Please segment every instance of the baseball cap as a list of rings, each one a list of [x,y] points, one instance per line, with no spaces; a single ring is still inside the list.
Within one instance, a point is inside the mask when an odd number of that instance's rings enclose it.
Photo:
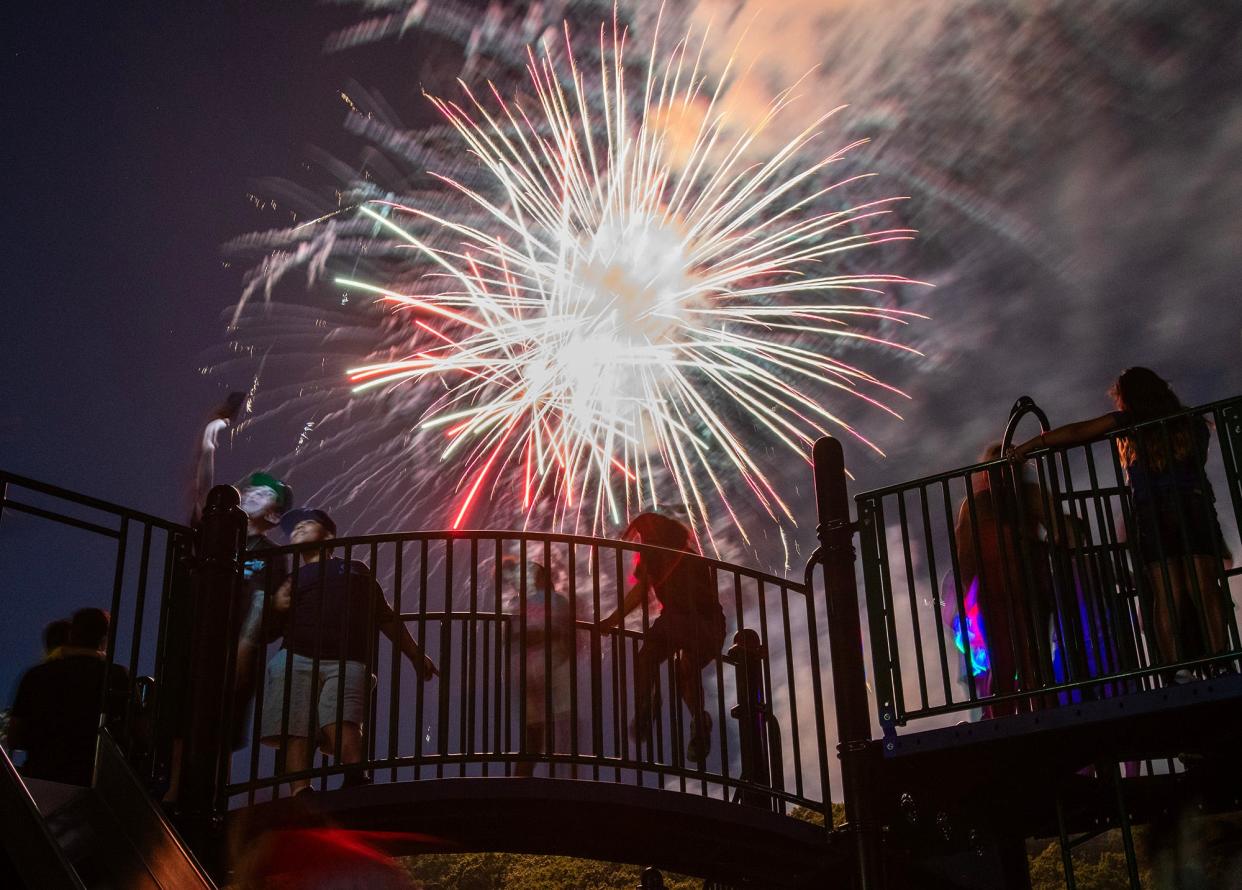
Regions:
[[[282,512],[286,511],[293,506],[293,496],[291,487],[269,473],[263,472],[254,472],[241,481],[239,488],[262,487],[267,487],[273,490],[277,496],[277,509]]]
[[[299,523],[305,521],[315,521],[324,527],[334,537],[337,533],[337,528],[335,523],[326,512],[318,509],[300,508],[284,513],[281,520],[281,528],[287,537]]]

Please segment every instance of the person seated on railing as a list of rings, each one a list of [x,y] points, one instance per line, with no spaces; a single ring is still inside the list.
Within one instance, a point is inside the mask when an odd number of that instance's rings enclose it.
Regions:
[[[964,597],[974,587],[986,642],[992,696],[1032,690],[1051,680],[1049,625],[1053,602],[1042,494],[1036,480],[1023,477],[1021,506],[1014,503],[1013,485],[1000,468],[972,474],[972,496],[961,501],[954,534]],[[986,718],[1008,714],[1039,705],[1039,701],[984,703],[983,713]],[[986,448],[979,460],[994,461],[1001,456],[1000,442]]]
[[[102,702],[106,708],[105,725],[111,727],[124,715],[130,678],[122,665],[106,665],[106,649],[110,620],[107,612],[97,608],[82,608],[73,614],[68,643],[60,648],[57,656],[31,668],[22,676],[10,713],[9,746],[27,752],[22,774],[30,777],[77,785],[90,785]]]
[[[1226,552],[1215,508],[1215,497],[1204,471],[1210,439],[1209,425],[1201,416],[1191,415],[1145,426],[1134,434],[1117,439],[1118,452],[1132,497],[1136,529],[1131,530],[1150,594],[1158,652],[1166,664],[1174,664],[1186,657],[1178,624],[1183,616],[1194,615],[1200,622],[1211,654],[1228,651],[1227,595],[1221,582],[1217,558]],[[1067,424],[1023,442],[1012,450],[1014,459],[1021,461],[1036,448],[1060,448],[1093,442],[1115,431],[1186,410],[1165,379],[1145,367],[1125,369],[1110,389],[1117,410],[1093,419]],[[1174,679],[1181,683],[1191,678],[1190,672],[1178,672]]]
[[[214,408],[195,443],[189,490],[190,512],[189,526],[196,527],[200,521],[203,507],[208,493],[214,485],[215,457],[220,436],[233,422],[246,402],[246,392],[230,392],[223,403]]]
[[[437,669],[389,605],[370,568],[362,562],[345,560],[317,548],[301,552],[302,561],[273,597],[272,610],[283,624],[284,644],[267,666],[261,728],[264,744],[285,749],[285,770],[291,774],[311,768],[311,735],[325,754],[335,755],[339,743],[341,765],[357,764],[363,760],[363,732],[371,679],[367,660],[375,626],[412,662],[419,677],[425,681],[436,675]],[[298,509],[285,514],[282,523],[292,545],[325,542],[336,537],[336,525],[326,512],[315,509]],[[369,784],[371,778],[360,769],[345,773],[345,785]],[[310,789],[308,777],[289,781],[294,794]]]
[[[549,753],[566,744],[564,737],[569,727],[571,692],[570,662],[575,653],[574,610],[567,597],[554,591],[550,572],[540,563],[529,560],[526,564],[525,615],[525,644],[523,650],[521,626],[517,621],[512,621],[509,631],[513,654],[510,666],[511,676],[518,682],[524,677],[526,733],[526,752],[530,754]],[[508,612],[521,611],[521,560],[511,555],[502,558],[502,571],[507,588]],[[533,775],[534,761],[516,763],[515,776]],[[549,698],[552,710],[548,714]]]
[[[625,616],[644,603],[652,592],[662,608],[659,616],[649,626],[635,661],[635,715],[634,732],[640,743],[650,740],[653,696],[660,664],[679,653],[681,669],[677,671],[676,684],[682,699],[692,716],[686,757],[700,764],[706,761],[711,748],[712,718],[705,706],[701,672],[722,654],[725,632],[725,619],[709,565],[702,559],[690,529],[678,521],[649,511],[634,518],[624,532],[622,539],[684,552],[643,551],[638,556],[634,570],[635,583],[625,594],[620,609],[600,622],[603,627],[621,626]]]

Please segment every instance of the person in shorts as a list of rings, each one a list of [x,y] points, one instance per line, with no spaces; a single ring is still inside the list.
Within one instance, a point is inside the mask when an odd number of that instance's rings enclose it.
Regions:
[[[268,663],[264,687],[261,730],[263,744],[284,749],[286,773],[309,771],[314,742],[324,754],[335,755],[339,744],[341,766],[362,762],[364,729],[371,678],[369,662],[373,630],[376,626],[413,665],[424,682],[437,674],[436,668],[391,608],[368,565],[331,555],[330,548],[311,548],[299,554],[301,562],[277,592],[271,607],[283,626],[283,647]],[[323,510],[301,509],[285,513],[281,526],[295,546],[327,542],[336,537],[337,526]],[[345,786],[370,783],[370,778],[362,770],[346,771]],[[299,777],[289,781],[294,795],[310,789],[309,778]]]
[[[635,582],[624,596],[621,608],[602,622],[603,627],[620,626],[625,616],[645,602],[652,593],[661,606],[660,614],[649,626],[635,660],[635,732],[640,741],[650,738],[652,702],[660,664],[679,654],[676,684],[681,698],[692,716],[686,757],[703,764],[711,749],[712,717],[705,709],[701,675],[704,668],[720,657],[725,637],[725,619],[709,565],[700,555],[690,529],[676,519],[650,512],[637,515],[622,535],[623,539],[657,547],[640,552],[633,573]]]

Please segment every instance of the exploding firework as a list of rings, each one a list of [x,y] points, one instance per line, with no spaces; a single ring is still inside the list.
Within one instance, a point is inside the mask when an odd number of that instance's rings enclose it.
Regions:
[[[773,519],[793,516],[753,450],[772,442],[804,458],[814,437],[842,429],[878,450],[826,403],[832,391],[895,413],[882,399],[899,391],[840,358],[838,344],[858,341],[903,351],[909,348],[868,330],[879,323],[904,323],[914,314],[881,305],[885,288],[908,282],[901,276],[844,270],[844,254],[912,236],[911,230],[878,225],[894,198],[850,204],[837,196],[862,177],[831,178],[828,173],[853,145],[804,162],[830,112],[815,118],[791,140],[763,154],[769,128],[796,99],[792,88],[776,98],[758,124],[734,131],[718,102],[729,71],[712,80],[702,66],[703,39],[684,38],[661,54],[658,34],[636,67],[626,55],[626,31],[614,24],[599,31],[598,69],[582,70],[567,25],[560,40],[527,52],[528,94],[509,98],[490,83],[484,99],[463,82],[464,102],[431,99],[490,179],[490,188],[442,177],[474,210],[469,221],[390,199],[367,202],[360,210],[435,269],[413,288],[342,277],[337,281],[407,311],[414,338],[406,356],[352,369],[356,391],[437,381],[444,389],[414,421],[423,434],[443,436],[441,458],[461,470],[452,525],[463,525],[481,491],[517,490],[526,513],[551,502],[554,525],[597,528],[639,510],[680,503],[701,529],[720,506],[745,536],[741,492]]]

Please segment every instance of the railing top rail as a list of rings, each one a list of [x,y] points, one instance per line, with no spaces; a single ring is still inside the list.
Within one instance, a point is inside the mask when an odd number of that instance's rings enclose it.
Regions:
[[[109,513],[171,531],[188,534],[193,530],[187,526],[156,516],[36,480],[0,469],[0,484],[10,484],[64,500],[89,508]]]
[[[980,462],[898,483],[871,489],[855,495],[855,502],[859,503],[925,487],[953,479],[960,478],[995,467],[1000,467],[1011,463],[1003,456],[992,460]],[[1178,412],[1138,422],[1111,431],[1087,444],[1120,438],[1132,433],[1136,430],[1183,417],[1207,415],[1228,407],[1242,407],[1242,395],[1194,406]],[[1031,453],[1040,453],[1044,448]]]
[[[268,557],[323,551],[339,551],[348,546],[362,551],[373,545],[444,540],[515,541],[590,546],[636,552],[663,552],[680,557],[685,556],[687,552],[655,545],[592,536],[499,529],[442,529],[345,536],[307,544],[287,544],[263,549],[263,554]],[[806,583],[704,555],[692,554],[710,566],[793,591],[804,592]]]

